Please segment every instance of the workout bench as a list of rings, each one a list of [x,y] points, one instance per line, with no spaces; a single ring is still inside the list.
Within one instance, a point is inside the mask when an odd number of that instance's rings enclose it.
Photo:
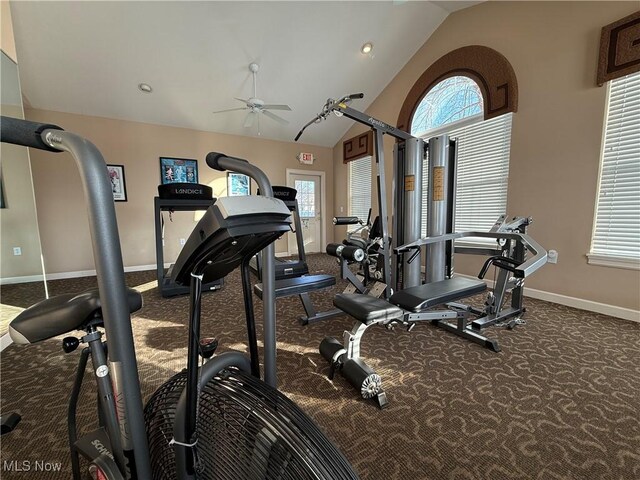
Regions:
[[[320,290],[336,285],[336,278],[331,275],[321,274],[317,275],[308,275],[299,277],[282,279],[275,282],[275,294],[276,298],[281,298],[295,295],[299,295],[305,311],[306,315],[299,317],[299,321],[304,325],[321,321],[344,313],[339,310],[332,310],[324,312],[317,312],[314,307],[308,292]],[[263,288],[262,284],[255,284],[254,291],[257,296],[262,300]]]

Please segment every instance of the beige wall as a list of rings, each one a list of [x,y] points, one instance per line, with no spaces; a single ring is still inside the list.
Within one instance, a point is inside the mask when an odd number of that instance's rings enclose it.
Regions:
[[[545,247],[559,251],[559,264],[546,266],[528,280],[527,285],[536,289],[636,310],[640,309],[640,275],[639,271],[589,265],[585,255],[589,251],[595,204],[607,89],[594,86],[601,27],[632,13],[638,8],[638,2],[487,2],[450,15],[368,109],[367,113],[391,124],[396,124],[401,106],[409,91],[421,74],[442,55],[462,46],[476,44],[490,47],[505,55],[515,69],[519,87],[519,110],[513,118],[508,200],[508,213],[512,215],[530,215],[535,219],[529,233]],[[335,208],[346,205],[346,167],[342,165],[341,141],[334,149]],[[456,261],[458,271],[469,274],[478,273],[480,259],[459,256]],[[386,139],[387,172],[391,174],[392,140]],[[343,137],[348,138],[365,130],[357,125]],[[336,239],[343,232],[335,230]]]
[[[4,1],[0,1],[0,47],[13,61],[17,63],[17,59],[11,14],[9,1],[2,0]]]
[[[286,168],[324,171],[330,180],[333,176],[332,150],[328,148],[229,135],[95,117],[32,109],[27,109],[25,113],[29,120],[53,123],[88,138],[100,149],[108,163],[124,165],[128,201],[116,204],[125,267],[156,264],[153,197],[157,195],[157,186],[160,182],[159,163],[160,156],[198,159],[199,182],[212,185],[215,196],[226,195],[226,174],[211,170],[203,160],[208,152],[217,151],[249,160],[265,171],[273,184],[286,185]],[[46,274],[92,270],[93,264],[84,199],[78,173],[69,154],[55,154],[39,151],[32,151],[33,174]],[[173,223],[167,223],[165,231],[165,262],[174,261],[180,249],[179,238],[186,238],[195,226],[194,213],[175,212]],[[312,152],[316,159],[313,166],[300,165],[295,157],[300,151]],[[333,185],[329,181],[326,190],[327,211],[333,211]],[[276,252],[285,252],[287,248],[285,240],[281,239],[276,243]],[[332,241],[332,230],[327,229],[328,241]],[[326,218],[328,226],[332,218]]]

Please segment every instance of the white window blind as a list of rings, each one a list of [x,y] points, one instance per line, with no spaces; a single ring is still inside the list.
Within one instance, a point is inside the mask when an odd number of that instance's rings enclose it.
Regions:
[[[488,231],[499,216],[506,213],[506,208],[511,134],[512,114],[505,114],[490,120],[474,123],[448,131],[427,132],[424,136],[425,140],[437,134],[447,133],[450,137],[458,139],[457,147],[458,151],[455,223],[455,231]],[[428,169],[425,161],[423,173],[423,201],[422,236],[426,235],[427,215],[427,175]],[[484,239],[473,239],[472,243],[483,244],[493,244],[494,240]]]
[[[361,220],[366,221],[371,204],[371,179],[372,157],[365,157],[349,162],[349,209],[349,216],[358,216]]]
[[[640,73],[636,73],[609,82],[609,96],[599,183],[599,189],[591,249],[589,256],[590,263],[636,268],[640,268]]]

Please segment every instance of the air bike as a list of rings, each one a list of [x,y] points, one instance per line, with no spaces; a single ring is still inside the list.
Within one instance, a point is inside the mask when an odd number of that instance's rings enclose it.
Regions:
[[[81,338],[66,337],[62,346],[67,353],[76,349],[81,342],[89,344],[82,351],[69,406],[69,435],[74,479],[86,478],[81,469],[81,457],[86,457],[93,480],[150,479],[354,479],[358,478],[342,454],[297,406],[275,388],[275,316],[272,301],[264,301],[265,345],[265,382],[261,381],[255,324],[249,279],[249,261],[259,250],[266,249],[263,271],[264,297],[273,299],[273,242],[291,228],[290,211],[281,201],[272,197],[271,185],[262,171],[245,161],[210,152],[205,161],[216,170],[232,170],[252,177],[266,196],[230,197],[219,199],[201,218],[175,263],[172,275],[176,283],[190,286],[189,338],[186,369],[170,379],[153,394],[143,411],[130,315],[142,306],[141,294],[126,287],[110,179],[102,155],[91,142],[56,126],[3,117],[0,126],[0,141],[56,152],[68,151],[76,160],[85,190],[98,284],[98,290],[49,298],[23,311],[10,325],[10,335],[16,344],[31,344],[76,330],[85,331]],[[213,356],[216,341],[201,340],[200,325],[202,284],[223,277],[237,268],[241,269],[250,356],[235,351]],[[84,372],[90,355],[97,384],[99,429],[79,439],[76,433],[75,410]],[[102,340],[103,327],[107,341]]]
[[[334,305],[356,321],[351,331],[344,331],[342,341],[327,336],[319,346],[320,353],[331,365],[329,379],[338,371],[366,398],[374,399],[382,409],[388,402],[379,376],[360,357],[361,340],[366,330],[373,325],[381,325],[390,329],[399,324],[411,331],[417,322],[425,321],[495,352],[501,351],[497,340],[484,336],[483,329],[492,326],[514,327],[525,322],[521,318],[525,311],[523,304],[525,279],[547,263],[547,252],[526,232],[532,218],[500,216],[489,231],[455,232],[455,195],[457,176],[457,141],[443,134],[424,141],[349,106],[353,100],[363,98],[363,94],[352,94],[336,100],[329,98],[320,111],[297,135],[296,141],[308,126],[325,120],[332,114],[343,116],[368,126],[373,130],[377,176],[377,198],[382,248],[378,251],[378,279],[386,285],[380,299],[375,297],[380,291],[358,289],[359,293],[343,293],[334,297]],[[395,138],[393,176],[392,236],[389,235],[383,140],[385,133]],[[454,274],[454,254],[484,255],[488,257],[476,279]],[[485,276],[491,267],[495,268],[494,290],[487,293],[483,308],[475,308],[460,301],[487,291]],[[425,162],[428,166],[427,213],[426,237],[422,238],[422,176]],[[481,245],[464,243],[468,238],[490,239]],[[483,202],[481,192],[477,202]]]

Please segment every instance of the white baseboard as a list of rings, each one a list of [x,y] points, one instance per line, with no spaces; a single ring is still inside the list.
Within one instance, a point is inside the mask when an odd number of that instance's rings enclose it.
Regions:
[[[640,311],[578,298],[549,292],[530,288],[525,286],[524,291],[524,296],[571,307],[602,314],[640,323]],[[493,287],[493,280],[485,279],[489,287]],[[461,274],[456,274],[469,278],[478,278],[472,276]]]
[[[51,274],[47,274],[47,280],[55,280],[91,276],[96,276],[96,270],[85,270],[87,271],[65,272]],[[125,273],[141,271],[156,270],[157,266],[156,264],[151,264],[147,265],[141,265],[125,267],[124,268]],[[169,268],[172,263],[165,263],[163,268]]]
[[[96,275],[96,270],[85,270],[81,271],[64,272],[54,273],[49,273],[45,276],[47,280],[55,280],[94,276]],[[1,279],[0,281],[0,285],[10,284],[25,283],[40,281],[43,281],[44,277],[42,276],[24,276],[22,277],[16,277]],[[154,270],[157,268],[156,264],[151,264],[147,265],[143,265],[124,267],[124,272],[130,272]],[[170,263],[165,263],[164,268],[169,268]]]
[[[563,305],[606,315],[640,323],[640,311],[612,305],[597,302],[563,295],[530,288],[525,286],[524,295],[529,297]]]
[[[94,276],[96,275],[96,269],[92,270],[88,270],[54,273],[47,273],[46,278],[48,280],[55,280]],[[13,277],[0,279],[0,285],[26,283],[35,282],[44,280],[44,276],[40,275],[38,276],[31,276]],[[147,265],[141,265],[124,267],[124,272],[132,272],[154,270],[157,268],[156,264],[151,264]],[[274,255],[277,257],[285,257],[290,256],[289,252],[279,252]],[[170,267],[171,263],[165,263],[164,266],[165,269]]]
[[[7,333],[0,337],[0,352],[1,352],[10,345],[12,344],[12,340],[9,334]]]
[[[36,282],[45,280],[43,275],[33,275],[31,276],[10,277],[4,278],[0,278],[0,285],[4,285],[24,283]]]

